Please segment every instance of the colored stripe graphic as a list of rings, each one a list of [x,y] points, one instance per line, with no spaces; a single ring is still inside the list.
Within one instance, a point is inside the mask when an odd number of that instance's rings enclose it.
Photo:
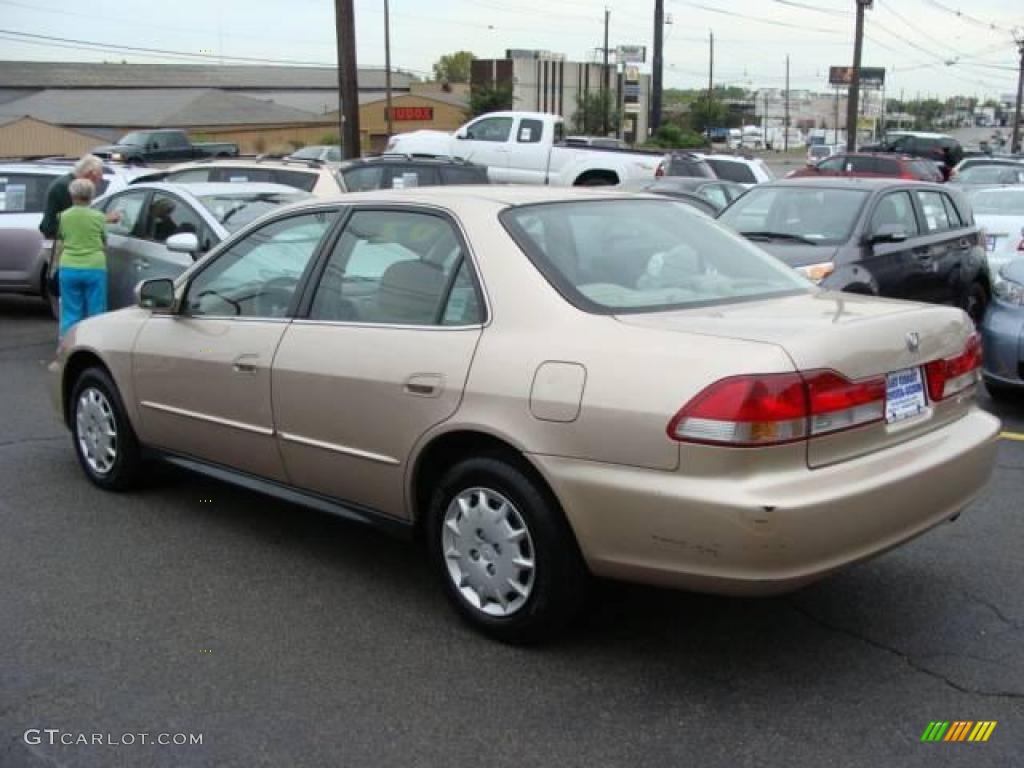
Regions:
[[[921,737],[921,742],[936,742],[940,741],[951,742],[983,742],[988,740],[997,725],[997,721],[930,721]]]
[[[923,741],[940,741],[951,723],[947,721],[932,721],[926,729],[921,739]]]

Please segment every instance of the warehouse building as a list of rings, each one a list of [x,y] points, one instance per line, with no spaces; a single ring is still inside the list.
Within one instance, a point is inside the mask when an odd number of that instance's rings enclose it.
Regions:
[[[338,142],[338,111],[337,71],[330,68],[305,67],[23,62],[0,62],[0,158],[33,154],[81,154],[83,147],[112,142],[131,130],[170,127],[186,129],[194,141],[227,141],[237,143],[243,153],[288,152],[302,145]],[[421,83],[408,73],[392,72],[393,127],[396,132],[424,128],[453,131],[468,115],[467,97],[435,83]],[[385,71],[365,68],[358,73],[362,151],[382,149],[387,139]],[[31,153],[24,151],[25,119],[50,126],[36,137]]]

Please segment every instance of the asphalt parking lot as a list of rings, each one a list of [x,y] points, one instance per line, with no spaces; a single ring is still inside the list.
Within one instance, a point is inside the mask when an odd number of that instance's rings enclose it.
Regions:
[[[606,766],[1012,766],[1024,757],[1024,442],[1003,439],[994,477],[983,497],[962,517],[899,549],[795,594],[764,600],[725,599],[622,585],[601,585],[592,611],[573,633],[555,646],[524,650],[495,645],[464,628],[450,611],[416,547],[355,525],[170,469],[159,469],[143,490],[123,495],[105,494],[87,483],[48,401],[46,366],[52,358],[54,327],[39,302],[0,296],[0,764],[1,768],[155,766]],[[921,743],[922,732],[932,720],[998,722],[987,743]],[[128,744],[124,734],[201,734],[202,745]],[[103,734],[110,744],[49,745],[45,728],[74,736]],[[997,410],[1008,433],[1024,434],[1024,402]]]

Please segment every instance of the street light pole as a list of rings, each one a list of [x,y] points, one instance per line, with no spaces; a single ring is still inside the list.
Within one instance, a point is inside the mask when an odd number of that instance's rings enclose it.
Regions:
[[[603,135],[607,137],[609,130],[610,86],[609,55],[609,30],[610,10],[605,8],[604,29],[603,62],[602,97],[601,103],[602,115],[602,123]]]
[[[664,0],[656,0],[655,4],[652,75],[651,115],[649,128],[651,135],[656,134],[661,124],[662,108],[663,41],[664,19]]]
[[[854,59],[848,98],[847,121],[847,152],[854,152],[856,148],[858,117],[859,111],[858,107],[860,84],[860,72],[862,55],[864,28],[864,10],[871,7],[873,0],[856,0],[856,22],[854,48]]]
[[[784,152],[788,152],[788,142],[790,119],[790,58],[787,54],[786,61],[786,82],[784,122]]]

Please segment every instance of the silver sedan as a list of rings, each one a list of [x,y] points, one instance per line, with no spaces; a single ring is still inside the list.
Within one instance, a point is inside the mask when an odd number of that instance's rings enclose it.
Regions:
[[[232,233],[277,207],[309,198],[309,194],[283,185],[259,183],[213,183],[182,185],[163,183],[141,183],[96,201],[93,206],[106,212],[119,212],[121,216],[119,223],[107,225],[108,304],[111,310],[134,304],[134,288],[139,281],[158,278],[174,278],[192,264],[194,260],[228,237]]]

